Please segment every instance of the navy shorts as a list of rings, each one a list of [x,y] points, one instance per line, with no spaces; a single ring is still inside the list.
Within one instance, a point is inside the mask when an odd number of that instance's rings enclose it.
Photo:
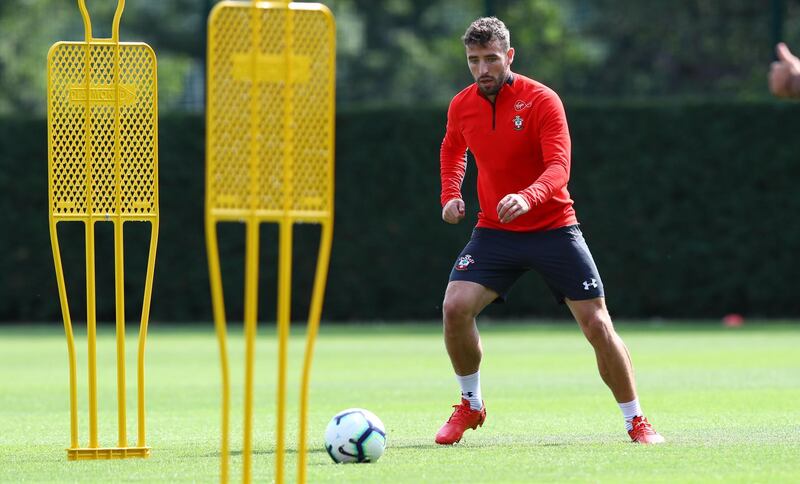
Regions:
[[[469,242],[460,254],[450,274],[449,281],[468,281],[480,284],[498,293],[500,297],[495,302],[504,302],[513,284],[528,270],[534,270],[541,275],[559,302],[563,303],[565,297],[571,300],[585,300],[604,296],[602,281],[591,254],[578,225],[571,225],[552,230],[536,232],[515,232],[475,227]]]

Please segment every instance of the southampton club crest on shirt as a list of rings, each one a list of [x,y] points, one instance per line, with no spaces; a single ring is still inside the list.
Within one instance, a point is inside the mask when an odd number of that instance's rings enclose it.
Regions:
[[[458,259],[454,268],[459,271],[465,271],[468,269],[469,265],[475,262],[471,255],[467,254]]]
[[[518,131],[519,131],[523,129],[523,119],[521,116],[517,115],[513,118],[514,129]]]

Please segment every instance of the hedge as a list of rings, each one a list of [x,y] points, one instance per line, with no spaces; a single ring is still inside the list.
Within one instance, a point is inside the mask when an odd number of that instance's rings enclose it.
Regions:
[[[800,179],[800,139],[794,134],[800,122],[800,106],[789,103],[707,103],[567,104],[573,142],[571,191],[582,228],[603,277],[609,306],[614,316],[628,318],[714,318],[733,312],[762,317],[799,317],[797,250],[800,246],[800,226],[794,220],[800,209],[796,180]],[[337,115],[336,213],[332,259],[323,318],[331,321],[437,319],[450,267],[469,235],[477,211],[474,165],[470,165],[464,187],[469,220],[454,227],[440,221],[438,166],[438,148],[444,128],[445,106],[416,106],[347,111]],[[48,233],[46,121],[39,119],[0,119],[0,212],[2,217],[0,321],[57,322],[61,318]],[[203,222],[204,122],[201,116],[167,116],[160,118],[160,167],[161,227],[152,309],[153,321],[211,321]],[[556,304],[539,277],[531,273],[513,288],[508,304],[492,306],[486,314],[491,317],[568,317],[567,309]],[[244,226],[224,223],[220,231],[229,319],[241,320]],[[300,225],[296,228],[293,315],[299,320],[306,316],[319,233],[318,226]],[[149,225],[126,224],[127,319],[135,320],[139,312]],[[60,224],[72,311],[76,320],[85,319],[82,224]],[[110,224],[98,224],[98,313],[103,321],[113,321],[113,252]],[[263,226],[260,320],[275,320],[277,227]]]

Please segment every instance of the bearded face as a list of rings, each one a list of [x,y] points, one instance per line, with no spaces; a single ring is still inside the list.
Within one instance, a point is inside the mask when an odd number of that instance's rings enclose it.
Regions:
[[[506,50],[496,39],[484,45],[475,44],[466,46],[466,52],[470,71],[479,89],[484,95],[493,99],[510,74],[510,66],[513,61],[514,49],[510,48]]]

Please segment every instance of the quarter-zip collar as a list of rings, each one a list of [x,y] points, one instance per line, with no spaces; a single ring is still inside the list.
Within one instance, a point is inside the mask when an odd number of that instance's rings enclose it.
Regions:
[[[492,130],[494,131],[496,127],[496,106],[497,100],[501,92],[508,86],[514,86],[514,76],[513,72],[510,72],[509,75],[501,87],[495,95],[495,100],[491,101],[480,89],[477,84],[475,84],[478,95],[484,99],[491,104],[492,108]]]

